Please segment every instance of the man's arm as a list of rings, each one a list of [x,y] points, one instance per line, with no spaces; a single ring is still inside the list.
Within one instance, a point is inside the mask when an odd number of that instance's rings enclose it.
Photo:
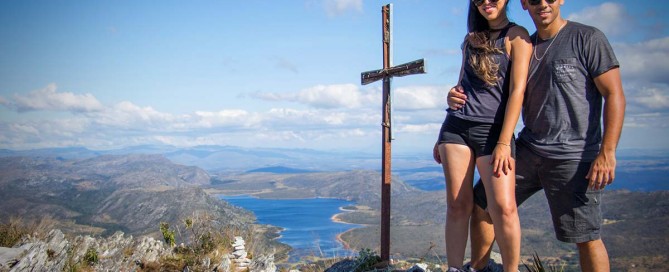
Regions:
[[[619,68],[616,67],[594,78],[595,83],[604,100],[604,110],[603,114],[604,126],[603,139],[600,151],[595,160],[592,162],[590,170],[586,178],[589,179],[589,187],[595,189],[602,189],[607,185],[612,183],[615,177],[616,158],[615,154],[623,126],[626,103],[621,81]]]

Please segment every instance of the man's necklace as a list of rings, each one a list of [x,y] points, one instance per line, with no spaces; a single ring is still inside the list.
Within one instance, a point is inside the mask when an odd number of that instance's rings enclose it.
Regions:
[[[537,57],[538,38],[539,34],[537,32],[537,35],[535,37],[533,53],[534,58],[538,61],[540,61],[545,57],[553,43],[558,37],[561,31],[566,25],[568,21],[564,21],[566,22],[559,28],[557,33],[556,34],[552,39],[548,46],[542,55],[541,58]]]

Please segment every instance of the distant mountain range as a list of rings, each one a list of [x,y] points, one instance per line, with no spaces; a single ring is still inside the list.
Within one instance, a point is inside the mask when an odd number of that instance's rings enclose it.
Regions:
[[[197,166],[208,171],[244,171],[266,167],[284,167],[312,171],[379,168],[381,164],[376,162],[378,157],[374,154],[358,153],[344,153],[320,151],[305,149],[259,148],[247,148],[231,146],[200,146],[181,148],[165,145],[143,145],[111,150],[91,150],[82,147],[60,148],[52,148],[17,151],[4,149],[0,151],[0,157],[13,156],[37,156],[52,157],[64,159],[77,159],[90,158],[103,155],[148,154],[159,154],[176,163],[187,165]]]
[[[110,150],[92,150],[82,147],[52,148],[18,151],[4,149],[0,150],[0,157],[17,156],[46,157],[61,159],[78,159],[91,158],[104,155],[149,154],[161,155],[175,163],[192,166],[196,166],[214,174],[250,172],[285,173],[303,173],[329,171],[370,170],[379,171],[381,166],[380,154],[375,153],[324,151],[307,149],[269,148],[248,148],[232,146],[198,146],[183,148],[166,145],[142,145]],[[617,179],[610,188],[640,191],[669,190],[669,150],[662,149],[654,150],[627,149],[618,151]],[[416,187],[425,190],[444,190],[442,168],[432,160],[431,154],[393,154],[392,169],[394,174]]]
[[[175,163],[196,166],[212,172],[224,171],[246,171],[258,168],[273,167],[284,167],[309,171],[329,171],[365,169],[380,170],[381,164],[380,150],[376,153],[329,151],[306,149],[276,148],[249,148],[233,146],[219,146],[207,145],[181,148],[167,145],[142,145],[118,149],[104,150],[91,150],[84,147],[50,148],[27,150],[16,150],[0,149],[0,157],[13,156],[34,156],[53,157],[65,159],[75,159],[90,158],[102,155],[152,154],[162,155]],[[435,165],[430,154],[393,154],[393,169],[416,168]]]
[[[309,173],[318,172],[316,171],[309,170],[278,166],[275,166],[271,167],[266,167],[254,169],[246,171],[246,173],[265,173],[284,174],[307,173]]]

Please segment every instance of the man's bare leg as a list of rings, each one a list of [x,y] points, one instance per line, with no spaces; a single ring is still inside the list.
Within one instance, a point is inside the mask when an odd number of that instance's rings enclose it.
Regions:
[[[610,271],[610,267],[608,254],[602,239],[581,243],[576,243],[579,251],[579,258],[582,271],[596,271],[598,272],[603,271],[605,272]]]
[[[470,226],[471,244],[471,267],[477,270],[483,269],[488,264],[495,237],[493,224],[489,214],[478,205],[474,205]]]

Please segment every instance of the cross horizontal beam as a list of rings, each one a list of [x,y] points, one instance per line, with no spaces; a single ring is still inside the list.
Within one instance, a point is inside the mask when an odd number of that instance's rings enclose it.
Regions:
[[[394,66],[387,69],[380,69],[361,73],[361,84],[364,85],[380,80],[386,77],[400,77],[408,75],[419,74],[426,73],[425,68],[424,59],[417,60]]]

